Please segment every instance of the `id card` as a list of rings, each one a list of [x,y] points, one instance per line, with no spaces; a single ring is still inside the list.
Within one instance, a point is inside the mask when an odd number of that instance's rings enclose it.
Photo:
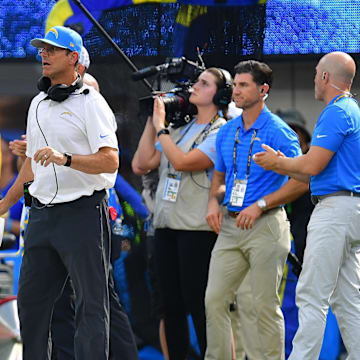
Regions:
[[[247,186],[247,180],[243,180],[235,179],[234,182],[231,194],[230,202],[231,206],[242,207],[244,199]]]
[[[169,201],[172,202],[176,202],[177,196],[179,191],[181,176],[179,175],[172,174],[168,174],[167,178],[166,179],[165,187],[163,195],[163,200]]]

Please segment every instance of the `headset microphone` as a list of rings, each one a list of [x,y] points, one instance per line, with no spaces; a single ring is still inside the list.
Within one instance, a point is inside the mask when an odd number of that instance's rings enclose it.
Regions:
[[[81,94],[84,94],[85,95],[89,94],[90,90],[88,89],[84,89]]]

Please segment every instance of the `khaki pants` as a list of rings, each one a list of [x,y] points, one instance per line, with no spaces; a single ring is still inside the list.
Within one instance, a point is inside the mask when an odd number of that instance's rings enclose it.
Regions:
[[[231,312],[231,325],[233,333],[235,345],[235,350],[236,360],[245,360],[246,355],[248,360],[259,360],[263,359],[261,348],[259,342],[259,338],[257,324],[257,315],[254,304],[251,287],[249,272],[248,272],[240,286],[235,296],[236,298],[236,307],[235,311]]]
[[[225,213],[220,233],[212,253],[209,272],[209,276],[205,299],[207,324],[207,349],[205,359],[210,360],[230,360],[232,352],[230,335],[231,323],[229,305],[234,300],[234,294],[240,286],[245,276],[249,273],[254,305],[257,316],[257,323],[259,338],[259,344],[263,353],[263,359],[270,360],[284,360],[284,321],[279,299],[278,292],[286,259],[290,249],[290,233],[289,226],[284,209],[274,209],[262,215],[256,222],[252,230],[242,230],[236,227],[235,219]]]

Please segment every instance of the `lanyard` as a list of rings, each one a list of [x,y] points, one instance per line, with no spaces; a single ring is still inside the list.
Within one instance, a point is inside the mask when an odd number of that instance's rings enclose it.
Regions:
[[[213,123],[220,117],[219,114],[216,114],[209,123],[207,123],[203,130],[201,132],[196,138],[190,149],[190,150],[194,149],[197,144],[197,142],[204,133],[208,132]],[[189,131],[190,129],[196,121],[195,119],[188,127],[184,132],[180,138],[180,139],[176,141],[176,145],[178,145],[184,138]],[[168,165],[168,172],[170,169],[170,162],[168,161],[167,167]]]
[[[207,134],[205,136],[206,138],[208,131],[209,133],[210,128],[215,121],[220,117],[219,114],[216,114],[208,124],[207,122],[207,124],[202,131],[196,138],[190,149],[191,150],[195,148],[197,144],[197,142],[201,137],[203,134]]]
[[[185,130],[183,134],[181,136],[176,142],[176,145],[178,145],[183,139],[189,131],[196,121],[195,118],[191,123]]]
[[[238,137],[240,129],[241,128],[238,128],[236,134],[234,143],[233,154],[233,159],[234,175],[234,179],[236,179],[237,173],[237,165],[236,161],[237,151],[237,144],[239,144],[240,143]],[[251,139],[248,157],[246,175],[246,181],[248,178],[250,173],[250,169],[251,157],[253,145],[258,129],[255,129]]]
[[[342,98],[347,97],[349,96],[345,94],[340,96],[334,101],[334,104],[339,100]]]

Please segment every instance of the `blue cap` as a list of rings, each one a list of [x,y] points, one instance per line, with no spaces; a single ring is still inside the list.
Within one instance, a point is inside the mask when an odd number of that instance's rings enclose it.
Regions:
[[[58,47],[70,50],[71,51],[77,51],[80,56],[81,50],[83,45],[81,36],[75,31],[67,27],[59,26],[54,26],[47,32],[44,38],[38,38],[32,39],[30,43],[36,48],[40,48],[44,47],[44,43],[52,45]]]

